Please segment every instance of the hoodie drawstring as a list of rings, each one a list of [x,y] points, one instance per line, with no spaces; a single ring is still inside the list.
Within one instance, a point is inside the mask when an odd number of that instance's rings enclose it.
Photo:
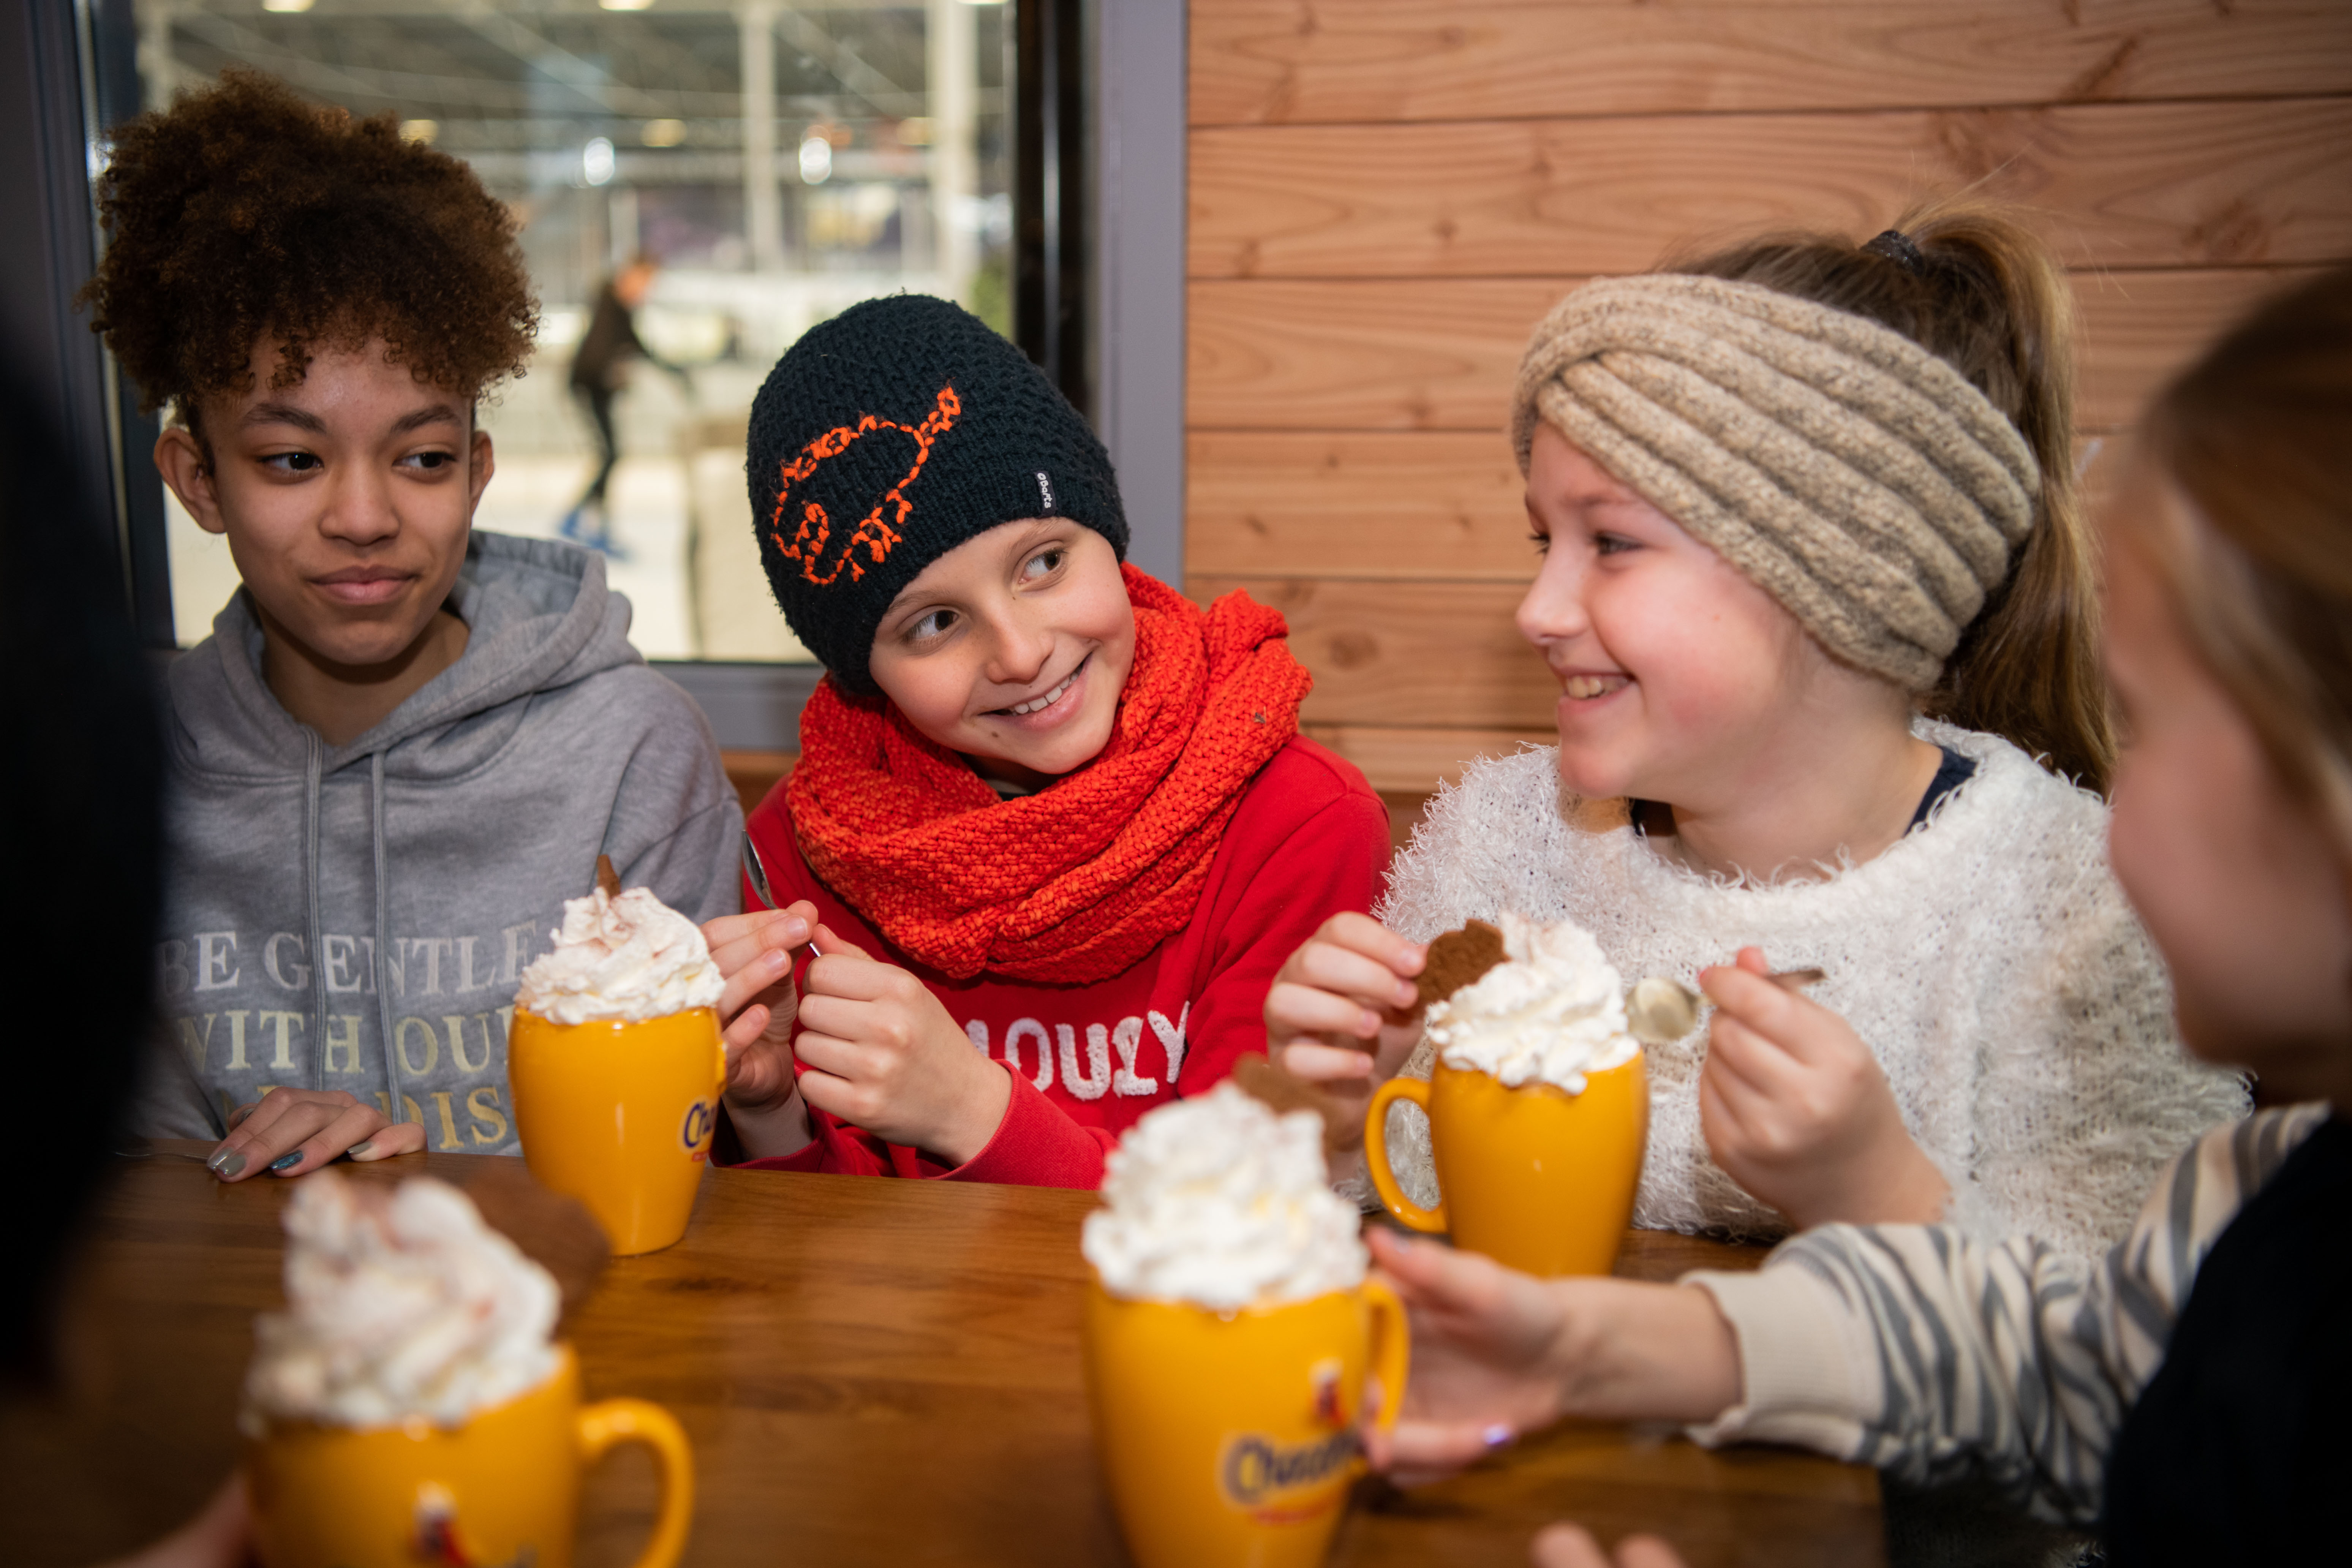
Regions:
[[[373,955],[379,1026],[389,1091],[389,1120],[397,1124],[403,1118],[404,1100],[399,1076],[398,1045],[394,1034],[387,984],[386,954],[388,908],[385,793],[385,753],[380,750],[372,754],[372,799],[373,875],[375,900]]]
[[[315,732],[306,732],[308,798],[306,807],[307,890],[306,895],[312,994],[310,1086],[324,1090],[328,1016],[326,964],[321,926],[321,816],[323,776],[320,745]],[[388,910],[384,752],[373,752],[371,805],[375,902],[373,964],[380,1031],[389,1091],[389,1120],[399,1122],[404,1106],[388,996],[385,948]]]
[[[312,993],[312,1005],[309,1040],[312,1064],[309,1075],[311,1089],[324,1089],[325,1030],[328,1020],[325,966],[321,931],[321,861],[322,757],[319,736],[306,726],[306,838],[307,869],[306,896],[307,945]]]

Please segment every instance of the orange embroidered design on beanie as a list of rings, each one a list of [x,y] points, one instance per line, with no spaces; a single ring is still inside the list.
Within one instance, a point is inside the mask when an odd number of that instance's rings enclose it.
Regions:
[[[938,437],[950,428],[962,412],[961,401],[952,385],[940,389],[934,407],[917,426],[864,413],[854,426],[835,426],[818,437],[781,469],[780,485],[772,519],[772,536],[783,558],[800,563],[800,576],[820,586],[833,584],[845,565],[854,583],[863,578],[866,567],[854,557],[862,544],[875,566],[883,563],[902,536],[898,531],[913,509],[904,491],[919,477]],[[824,564],[834,522],[821,500],[803,500],[800,519],[790,541],[783,534],[794,484],[813,477],[825,460],[844,453],[863,437],[882,430],[896,430],[914,438],[917,449],[909,468],[855,527],[828,569]]]
[[[1109,458],[1091,426],[1019,348],[958,305],[928,296],[903,294],[866,300],[808,329],[777,362],[752,404],[745,437],[750,527],[770,589],[794,633],[848,693],[877,696],[869,663],[878,626],[896,596],[941,556],[1005,523],[1054,516],[1094,531],[1123,557],[1129,536]]]

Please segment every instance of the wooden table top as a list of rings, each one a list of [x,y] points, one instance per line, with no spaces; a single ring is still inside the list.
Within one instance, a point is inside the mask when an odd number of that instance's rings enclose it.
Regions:
[[[1093,1463],[1078,1346],[1084,1268],[1077,1235],[1091,1193],[722,1170],[706,1177],[686,1239],[667,1252],[614,1261],[568,1324],[592,1398],[630,1394],[658,1401],[682,1419],[695,1447],[699,1499],[687,1563],[1118,1564],[1126,1560]],[[129,1163],[96,1206],[70,1303],[62,1394],[44,1404],[9,1400],[0,1419],[0,1509],[11,1563],[79,1567],[152,1540],[193,1513],[236,1459],[236,1405],[257,1311],[279,1305],[280,1208],[290,1184],[269,1178],[223,1187],[195,1161],[164,1154]],[[1573,1517],[1608,1539],[1638,1528],[1664,1533],[1691,1563],[1873,1563],[1884,1557],[1875,1473],[1792,1451],[1759,1448],[1711,1453],[1663,1430],[1565,1426],[1451,1481],[1404,1494],[1370,1480],[1333,1548],[1333,1564],[1526,1563],[1528,1541],[1543,1522]],[[592,1477],[582,1529],[583,1568],[630,1563],[645,1539],[654,1499],[651,1462],[625,1449]],[[1761,1251],[1636,1230],[1619,1272],[1666,1279],[1691,1267],[1754,1267]],[[426,1154],[340,1169],[368,1182],[428,1173],[462,1184],[484,1156]]]

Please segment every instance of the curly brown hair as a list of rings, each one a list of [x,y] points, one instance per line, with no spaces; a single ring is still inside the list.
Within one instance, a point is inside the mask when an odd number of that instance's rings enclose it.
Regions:
[[[142,411],[169,402],[191,423],[200,398],[250,391],[252,351],[267,334],[283,354],[273,387],[300,383],[317,349],[352,349],[381,336],[389,358],[431,385],[471,398],[502,377],[522,374],[539,320],[512,216],[460,160],[402,139],[393,114],[356,121],[346,110],[308,103],[268,75],[234,68],[215,86],[121,125],[97,193],[109,243],[100,267],[78,297],[141,392]]]

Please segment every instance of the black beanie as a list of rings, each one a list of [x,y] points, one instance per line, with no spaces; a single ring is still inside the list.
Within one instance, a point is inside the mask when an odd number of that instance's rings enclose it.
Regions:
[[[793,630],[849,691],[874,694],[868,664],[876,629],[892,599],[935,559],[1006,521],[1058,515],[1098,531],[1124,561],[1129,536],[1108,454],[1084,418],[1019,350],[969,312],[938,298],[904,294],[865,301],[805,332],[776,365],[752,405],[746,470],[761,554],[777,601]]]

